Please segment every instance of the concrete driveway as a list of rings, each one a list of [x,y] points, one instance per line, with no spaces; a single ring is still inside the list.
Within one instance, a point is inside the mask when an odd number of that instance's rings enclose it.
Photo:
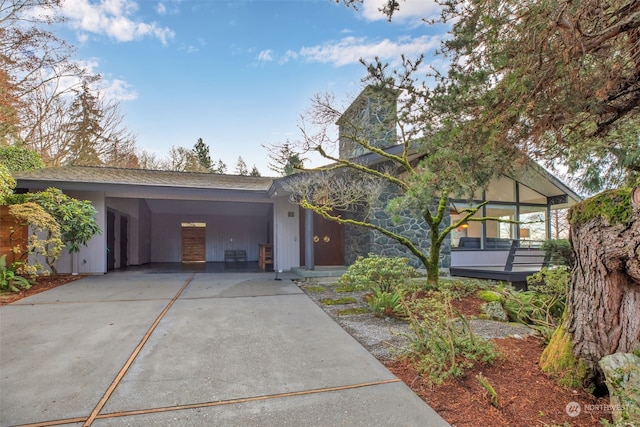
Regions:
[[[440,417],[320,309],[290,280],[275,281],[270,273],[193,274],[189,273],[153,274],[144,271],[115,273],[85,278],[0,308],[0,425],[90,426],[448,426]]]

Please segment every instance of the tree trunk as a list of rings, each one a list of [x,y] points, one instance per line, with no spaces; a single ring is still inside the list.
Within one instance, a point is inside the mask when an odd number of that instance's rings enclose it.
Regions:
[[[620,222],[604,213],[596,215],[583,222],[572,223],[570,238],[574,250],[576,262],[572,272],[572,285],[568,300],[568,316],[566,325],[573,344],[573,354],[587,366],[585,384],[604,384],[604,377],[597,363],[604,356],[619,352],[629,353],[640,347],[640,188],[636,188],[632,193],[629,201],[615,201],[609,208],[598,206],[599,210],[606,210],[618,203],[631,203],[632,215]]]

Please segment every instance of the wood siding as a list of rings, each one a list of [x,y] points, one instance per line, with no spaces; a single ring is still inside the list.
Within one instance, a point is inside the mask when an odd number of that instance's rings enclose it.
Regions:
[[[7,254],[7,263],[10,263],[21,258],[25,251],[28,243],[28,226],[20,224],[9,212],[9,207],[5,205],[0,206],[0,256]],[[13,248],[19,246],[24,250],[21,252],[14,255]]]

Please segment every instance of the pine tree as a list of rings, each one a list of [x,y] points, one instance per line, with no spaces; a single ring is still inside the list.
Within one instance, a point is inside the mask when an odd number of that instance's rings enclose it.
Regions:
[[[248,171],[247,166],[245,162],[241,156],[239,156],[236,165],[236,174],[245,176],[248,175]]]
[[[87,82],[83,82],[81,89],[77,91],[77,95],[70,108],[70,120],[67,126],[69,133],[71,133],[73,141],[71,145],[67,163],[74,165],[100,165],[102,162],[98,154],[97,147],[100,143],[102,138],[103,130],[101,123],[103,118],[103,113],[99,106],[98,98],[92,93]]]
[[[192,150],[198,161],[201,166],[208,171],[212,171],[212,161],[210,155],[210,149],[208,145],[204,143],[202,138],[198,138],[197,142],[194,146]]]

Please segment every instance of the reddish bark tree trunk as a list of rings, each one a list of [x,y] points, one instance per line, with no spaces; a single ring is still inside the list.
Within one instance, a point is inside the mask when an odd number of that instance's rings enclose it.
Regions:
[[[633,219],[623,224],[610,223],[602,217],[593,218],[582,224],[571,225],[570,237],[575,254],[576,264],[572,272],[572,285],[568,301],[568,328],[574,347],[574,354],[586,363],[589,370],[585,381],[589,383],[602,384],[604,379],[597,362],[604,356],[618,352],[632,352],[640,346],[640,188],[636,188],[632,193]]]

